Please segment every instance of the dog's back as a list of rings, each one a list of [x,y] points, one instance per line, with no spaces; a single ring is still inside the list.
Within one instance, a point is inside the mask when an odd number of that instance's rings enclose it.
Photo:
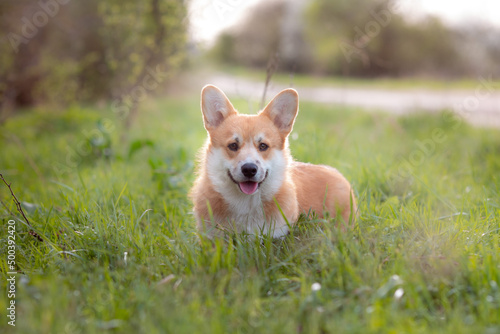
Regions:
[[[350,185],[343,175],[334,168],[326,165],[316,165],[299,162],[293,162],[290,167],[293,181],[295,185],[298,203],[300,212],[308,213],[310,209],[315,212],[319,217],[324,217],[324,213],[327,212],[332,216],[340,215],[345,223],[352,223],[353,225],[356,211],[356,201]]]

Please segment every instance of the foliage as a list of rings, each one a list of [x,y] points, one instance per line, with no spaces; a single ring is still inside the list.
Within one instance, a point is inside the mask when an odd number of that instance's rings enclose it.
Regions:
[[[281,71],[359,77],[387,77],[420,76],[452,78],[485,75],[500,75],[499,68],[494,64],[497,57],[500,31],[491,27],[469,26],[458,28],[445,26],[438,18],[430,16],[411,21],[398,10],[399,2],[392,0],[353,0],[275,1],[262,2],[249,12],[246,20],[234,28],[223,33],[211,51],[221,63],[265,68],[270,55],[278,52],[282,60]]]
[[[310,51],[305,40],[300,12],[301,7],[297,8],[290,2],[279,0],[274,0],[261,3],[250,10],[245,20],[231,31],[223,32],[219,37],[216,44],[210,52],[215,59],[227,64],[236,64],[253,67],[266,68],[270,58],[277,53],[280,59],[280,64],[283,69],[297,71],[306,71],[312,68]]]
[[[308,8],[309,36],[311,36],[312,46],[318,52],[317,56],[323,69],[329,73],[359,76],[379,76],[383,75],[398,76],[423,73],[460,74],[460,55],[453,44],[453,34],[436,18],[428,17],[415,24],[408,23],[395,9],[397,2],[390,0],[380,0],[376,1],[358,0],[349,2],[317,0]],[[360,7],[364,10],[352,10]]]
[[[115,154],[106,159],[97,159],[59,175],[53,165],[66,163],[67,146],[76,150],[87,129],[92,129],[102,114],[112,118],[112,110],[71,109],[64,118],[52,118],[51,113],[37,111],[9,119],[0,135],[0,169],[20,200],[34,205],[28,218],[46,242],[40,243],[30,236],[26,227],[16,220],[16,261],[18,265],[16,306],[18,321],[15,330],[20,333],[86,333],[109,331],[120,333],[229,333],[248,332],[271,333],[380,333],[492,333],[500,331],[500,242],[499,163],[500,132],[472,128],[447,114],[398,117],[351,109],[303,103],[289,144],[297,160],[334,165],[353,183],[359,201],[360,218],[354,231],[341,232],[332,221],[321,222],[305,215],[285,240],[255,239],[233,236],[212,242],[196,234],[187,193],[194,176],[186,164],[193,161],[206,136],[201,120],[198,96],[153,102],[130,131],[131,145],[121,142],[116,132],[110,134]],[[442,130],[446,140],[427,147],[424,157],[403,175],[398,172],[437,128]],[[7,219],[14,219],[15,209],[4,186],[0,195],[7,208],[0,207],[0,242],[7,242]],[[0,269],[5,276],[6,247],[0,248]],[[235,100],[235,106],[245,113],[247,101]],[[168,185],[170,176],[177,176],[182,182]],[[0,298],[0,308],[5,310],[7,298]],[[6,321],[1,322],[0,331],[7,332]]]
[[[146,75],[158,67],[169,75],[179,69],[185,59],[186,29],[186,6],[183,0],[152,0],[139,2],[131,0],[119,1],[61,1],[51,0],[36,2],[25,0],[6,0],[0,4],[2,17],[0,29],[5,33],[6,38],[1,40],[0,73],[0,91],[4,97],[3,101],[4,107],[27,106],[42,103],[58,106],[113,97],[117,98],[130,93],[135,86],[139,86]],[[39,15],[45,15],[47,22],[39,27],[35,24]],[[27,34],[30,26],[37,31],[33,34]],[[166,74],[161,80],[169,81]]]
[[[268,1],[256,6],[243,22],[232,33],[226,32],[222,33],[219,39],[219,43],[213,51],[214,55],[223,61],[228,62],[234,61],[247,66],[266,66],[269,57],[280,49],[280,44],[284,13],[286,5],[284,1]]]

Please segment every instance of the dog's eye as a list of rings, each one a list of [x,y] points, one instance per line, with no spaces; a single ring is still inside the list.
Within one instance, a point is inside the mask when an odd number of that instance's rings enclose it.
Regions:
[[[232,151],[237,151],[238,149],[238,144],[236,143],[232,143],[228,145],[228,148]]]
[[[266,151],[269,147],[267,144],[263,143],[262,142],[259,146],[259,150],[262,151]]]

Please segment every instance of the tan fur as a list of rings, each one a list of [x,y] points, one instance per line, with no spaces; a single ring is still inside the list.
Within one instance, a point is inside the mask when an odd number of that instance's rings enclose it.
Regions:
[[[301,212],[307,213],[310,209],[322,218],[326,212],[335,217],[338,212],[341,215],[344,222],[353,224],[356,211],[356,203],[353,192],[349,183],[340,172],[330,166],[316,165],[298,162],[293,162],[291,167],[293,178],[297,191],[297,198]],[[351,203],[353,207],[353,217],[350,217],[351,213]]]
[[[307,213],[313,211],[321,218],[327,211],[333,218],[338,214],[347,223],[353,223],[356,210],[355,199],[349,182],[334,168],[327,166],[307,164],[293,161],[288,148],[287,137],[291,130],[298,108],[298,94],[293,90],[286,90],[277,95],[259,115],[239,115],[222,92],[214,86],[206,86],[202,92],[202,111],[206,128],[209,136],[200,156],[198,175],[190,194],[193,203],[198,229],[207,232],[209,236],[219,235],[218,230],[257,233],[259,229],[276,237],[286,234],[288,224],[293,225],[301,212]],[[242,193],[226,172],[237,169],[238,164],[250,156],[255,157],[255,161],[264,171],[266,167],[266,178],[260,183],[256,193],[249,195]],[[236,140],[238,144],[238,151],[232,151],[227,147]],[[270,147],[263,152],[258,149],[262,142]],[[283,214],[278,208],[276,201]]]

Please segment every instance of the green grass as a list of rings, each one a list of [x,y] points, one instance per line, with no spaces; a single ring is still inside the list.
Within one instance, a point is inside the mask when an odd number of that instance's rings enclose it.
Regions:
[[[475,90],[478,86],[478,80],[475,78],[449,79],[444,78],[439,79],[428,77],[376,78],[350,78],[334,76],[315,75],[305,74],[297,74],[291,75],[285,72],[276,72],[272,78],[273,82],[296,87],[325,87],[360,88],[380,90],[429,90],[433,91],[452,90]],[[235,76],[242,77],[261,82],[265,80],[267,71],[258,69],[251,69],[243,67],[233,66],[219,66],[221,72],[227,73]],[[492,84],[496,90],[500,89],[500,81],[493,79]]]
[[[42,244],[29,235],[27,227],[16,220],[17,265],[16,328],[9,327],[5,315],[8,299],[4,292],[0,296],[1,333],[436,333],[500,333],[500,131],[473,128],[450,118],[448,114],[399,117],[303,103],[290,143],[293,154],[297,160],[334,165],[353,183],[359,202],[360,217],[354,231],[340,232],[333,221],[322,222],[303,217],[285,240],[247,240],[240,235],[212,243],[196,233],[187,193],[194,178],[193,167],[196,153],[204,139],[198,96],[150,101],[143,105],[142,115],[125,137],[110,109],[75,107],[63,114],[41,110],[18,115],[0,129],[0,169],[24,206],[33,227],[46,240]],[[8,209],[0,207],[0,262],[3,288],[6,284],[7,221],[18,216],[7,188],[0,184],[0,197]],[[116,128],[108,134],[86,139],[85,133],[100,133],[99,119],[109,117]],[[246,101],[234,101],[241,111],[246,112]],[[321,289],[313,291],[313,283],[320,283]]]

